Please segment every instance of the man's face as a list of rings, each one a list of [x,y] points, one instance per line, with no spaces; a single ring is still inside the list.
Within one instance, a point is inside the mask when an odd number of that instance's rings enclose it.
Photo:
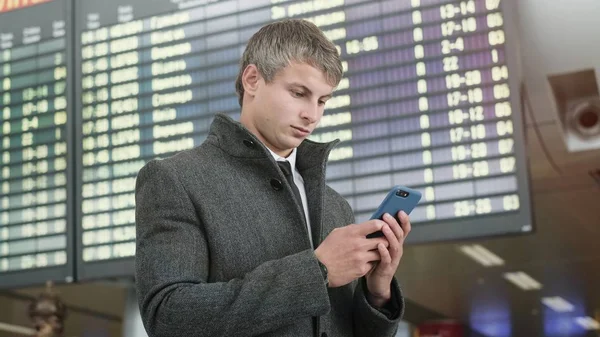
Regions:
[[[255,88],[249,92],[251,97],[245,104],[241,119],[242,123],[252,132],[269,148],[280,156],[287,157],[294,148],[298,147],[303,140],[311,134],[318,124],[323,114],[325,102],[330,98],[334,87],[328,83],[324,74],[321,70],[305,63],[293,63],[279,71],[271,83],[266,83],[258,73]],[[245,105],[249,103],[249,108]]]

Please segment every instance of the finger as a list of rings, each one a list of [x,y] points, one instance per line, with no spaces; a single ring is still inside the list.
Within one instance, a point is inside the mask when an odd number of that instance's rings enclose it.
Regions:
[[[395,225],[399,225],[397,218],[393,217],[391,214],[387,213],[385,213],[382,218],[382,220],[390,226],[392,227]]]
[[[369,251],[376,250],[378,245],[382,243],[385,247],[389,247],[389,243],[387,239],[384,235],[383,237],[378,237],[369,239],[365,238],[366,239],[362,240],[362,244],[361,248]]]
[[[398,219],[400,219],[400,224],[403,230],[405,238],[410,232],[412,227],[411,225],[409,216],[403,211],[400,211],[398,214]]]
[[[384,221],[374,219],[358,224],[356,224],[354,228],[355,229],[357,234],[361,236],[365,236],[365,237],[370,234],[381,230],[381,229],[385,223]]]
[[[364,253],[363,257],[364,261],[371,263],[374,262],[381,260],[380,254],[378,250],[379,249],[375,249]]]
[[[382,230],[390,245],[388,249],[388,250],[392,257],[396,257],[398,254],[400,250],[400,243],[398,239],[396,234],[394,232],[389,226],[385,226]],[[399,227],[398,225],[395,226]]]
[[[387,248],[382,245],[379,245],[378,248],[379,253],[381,257],[381,262],[380,260],[379,265],[386,266],[390,265],[392,261],[392,257],[391,257],[390,253]]]
[[[389,226],[398,241],[401,243],[403,242],[405,235],[405,234],[402,228],[398,222],[391,215],[387,214],[383,217],[391,224]]]

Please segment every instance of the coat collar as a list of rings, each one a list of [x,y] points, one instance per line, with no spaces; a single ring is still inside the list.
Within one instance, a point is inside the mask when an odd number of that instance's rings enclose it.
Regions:
[[[272,157],[268,149],[261,141],[244,126],[227,115],[222,113],[217,113],[209,130],[209,136],[216,140],[221,149],[232,156],[251,159],[251,158],[260,159],[258,158]],[[297,149],[297,158],[296,167],[301,174],[305,171],[317,168],[324,170],[325,165],[330,152],[339,142],[339,139],[328,143],[319,143],[309,140],[304,140]]]
[[[297,148],[294,148],[288,157],[283,157],[277,154],[267,147],[267,149],[276,161],[287,161],[290,163],[291,167],[295,169],[296,165],[297,155]]]
[[[326,164],[330,151],[339,143],[339,139],[328,143],[319,143],[305,139],[297,149],[296,167],[304,180],[311,223],[311,233],[307,233],[313,237],[314,249],[318,246],[324,237],[322,221],[324,208],[325,174]],[[225,114],[219,113],[215,117],[210,129],[208,141],[219,147],[226,153],[237,158],[250,159],[260,159],[271,162],[272,167],[277,166],[274,158],[263,143],[259,139],[240,123]],[[297,204],[299,218],[303,211]]]

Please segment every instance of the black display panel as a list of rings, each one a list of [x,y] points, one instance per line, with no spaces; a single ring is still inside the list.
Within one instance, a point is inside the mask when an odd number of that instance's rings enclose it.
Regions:
[[[214,114],[220,111],[239,118],[239,107],[234,89],[239,59],[250,36],[266,23],[287,17],[308,18],[320,26],[339,48],[344,60],[345,75],[334,97],[326,104],[326,113],[319,128],[311,138],[320,142],[340,138],[343,142],[331,153],[327,182],[349,200],[359,221],[367,219],[392,185],[401,184],[421,190],[424,199],[411,215],[414,227],[408,242],[417,243],[532,231],[528,177],[524,153],[523,129],[519,104],[510,29],[506,23],[509,4],[498,0],[314,1],[241,0],[221,1],[134,0],[129,2],[84,0],[76,2],[76,119],[78,126],[77,158],[78,174],[78,274],[81,279],[132,275],[135,250],[134,193],[136,173],[147,161],[199,145],[205,138]]]
[[[73,282],[73,218],[72,179],[74,175],[70,147],[72,143],[71,92],[71,54],[70,1],[58,0],[41,1],[0,1],[0,8],[0,287],[12,287],[42,284],[48,280],[59,282]]]

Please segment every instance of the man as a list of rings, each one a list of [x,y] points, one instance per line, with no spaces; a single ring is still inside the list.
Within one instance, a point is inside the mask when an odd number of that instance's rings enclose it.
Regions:
[[[215,117],[206,141],[200,146],[167,159],[151,161],[139,172],[136,189],[136,215],[137,233],[136,280],[143,322],[150,336],[393,336],[403,311],[403,300],[394,274],[402,254],[402,244],[411,227],[406,214],[399,214],[401,225],[390,214],[384,219],[355,224],[350,206],[342,197],[325,184],[325,169],[327,156],[337,142],[322,144],[305,140],[322,118],[325,103],[342,77],[342,66],[335,47],[314,24],[300,20],[287,20],[265,26],[251,38],[244,53],[236,85],[241,107],[240,123],[220,114]],[[384,237],[367,239],[365,235],[383,230]]]

